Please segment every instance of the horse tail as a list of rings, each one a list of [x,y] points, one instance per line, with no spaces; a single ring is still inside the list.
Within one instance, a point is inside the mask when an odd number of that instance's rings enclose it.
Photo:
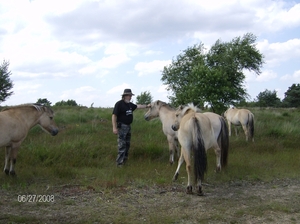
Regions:
[[[193,131],[193,139],[192,148],[194,155],[194,169],[195,181],[199,180],[203,181],[205,172],[206,172],[207,168],[207,158],[205,146],[202,133],[201,127],[199,122],[197,118],[195,117],[194,116],[193,126],[194,124]]]
[[[227,124],[224,118],[222,117],[219,118],[221,123],[221,129],[218,138],[218,142],[221,152],[221,166],[224,167],[227,165],[228,158],[229,144],[229,137]]]
[[[249,138],[253,139],[254,135],[254,117],[252,113],[249,113],[248,116],[248,126]]]

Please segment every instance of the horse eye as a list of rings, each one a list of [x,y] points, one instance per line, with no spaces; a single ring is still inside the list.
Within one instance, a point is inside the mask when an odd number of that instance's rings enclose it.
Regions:
[[[51,121],[52,119],[53,121],[53,117],[49,117]]]

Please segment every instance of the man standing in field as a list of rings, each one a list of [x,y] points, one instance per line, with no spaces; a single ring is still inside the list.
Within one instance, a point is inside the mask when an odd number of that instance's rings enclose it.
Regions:
[[[130,146],[131,134],[131,124],[133,121],[133,111],[138,108],[139,109],[147,108],[149,106],[147,105],[143,105],[137,104],[137,105],[131,102],[130,102],[133,95],[134,95],[131,90],[132,89],[125,89],[122,95],[122,99],[115,104],[112,115],[112,119],[113,133],[117,135],[118,135],[118,155],[116,160],[117,164],[118,167],[122,166],[126,162],[128,158],[128,154]]]

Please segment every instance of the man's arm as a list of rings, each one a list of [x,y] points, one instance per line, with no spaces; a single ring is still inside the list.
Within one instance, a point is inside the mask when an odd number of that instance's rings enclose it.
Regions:
[[[147,105],[137,104],[137,109],[142,109],[149,108],[149,104]]]
[[[117,116],[114,114],[112,114],[112,120],[113,132],[114,134],[118,134],[117,123]]]

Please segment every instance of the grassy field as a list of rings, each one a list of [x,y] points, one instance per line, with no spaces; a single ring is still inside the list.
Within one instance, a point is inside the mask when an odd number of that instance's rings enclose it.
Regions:
[[[112,133],[111,116],[112,109],[69,107],[52,107],[56,113],[55,120],[60,129],[59,135],[53,137],[45,133],[38,127],[33,128],[22,145],[17,158],[16,171],[18,177],[11,177],[4,174],[0,175],[0,191],[2,199],[0,203],[0,223],[142,223],[238,223],[250,220],[251,223],[276,222],[277,213],[279,218],[287,214],[288,223],[297,223],[300,210],[300,192],[296,189],[290,194],[294,197],[285,203],[276,202],[277,198],[273,193],[265,203],[262,198],[276,190],[282,193],[281,188],[288,186],[292,189],[299,184],[300,162],[299,138],[300,132],[300,109],[278,109],[250,108],[255,116],[255,142],[245,142],[245,136],[241,129],[238,137],[231,135],[228,167],[220,173],[215,173],[215,155],[211,149],[208,153],[208,171],[205,177],[204,190],[206,197],[200,197],[185,194],[186,182],[185,166],[182,166],[179,180],[175,184],[171,181],[177,165],[170,166],[167,141],[161,129],[161,122],[157,120],[146,122],[143,117],[146,110],[135,111],[132,127],[132,141],[129,160],[125,167],[120,168],[116,167],[115,160],[117,153],[117,136]],[[54,195],[56,203],[40,203],[18,202],[18,195]],[[203,205],[209,205],[209,213],[204,212],[201,217],[194,212],[196,207],[201,210]],[[252,193],[247,199],[249,204],[245,207],[238,203],[245,200],[243,195],[247,189]],[[4,167],[4,150],[1,151],[0,160]],[[224,203],[232,213],[228,214],[221,204]],[[190,207],[191,211],[179,212]],[[258,190],[261,194],[257,195]]]

